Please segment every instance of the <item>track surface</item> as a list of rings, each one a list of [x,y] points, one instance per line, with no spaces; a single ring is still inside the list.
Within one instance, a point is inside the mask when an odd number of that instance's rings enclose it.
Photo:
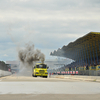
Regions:
[[[13,75],[11,76],[0,78],[0,100],[47,100],[64,100],[68,99],[69,100],[95,100],[100,100],[100,83],[92,82],[77,81],[75,80],[65,79],[47,78],[43,78],[39,77],[35,78],[28,75],[29,76],[25,76]]]

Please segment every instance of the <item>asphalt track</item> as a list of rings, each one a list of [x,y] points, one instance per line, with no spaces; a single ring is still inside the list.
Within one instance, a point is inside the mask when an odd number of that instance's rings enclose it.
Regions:
[[[25,69],[21,71],[21,73],[11,75],[11,76],[4,77],[0,78],[0,100],[64,100],[68,99],[69,100],[100,100],[100,83],[94,82],[88,82],[76,80],[68,79],[50,78],[46,78],[38,77],[36,78],[31,76],[32,70],[30,69]]]
[[[38,78],[31,77],[30,75],[25,76],[13,75],[12,76],[4,77],[0,78],[0,100],[67,100],[65,99],[72,100],[100,100],[100,83],[94,82],[88,82],[75,80],[67,79],[49,78],[36,77]]]

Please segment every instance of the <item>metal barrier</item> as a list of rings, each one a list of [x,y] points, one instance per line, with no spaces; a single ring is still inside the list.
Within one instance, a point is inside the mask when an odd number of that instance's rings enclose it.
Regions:
[[[64,75],[81,75],[94,76],[100,76],[100,70],[96,71],[90,70],[86,70],[84,71],[58,71],[52,72],[53,74]]]
[[[0,70],[0,77],[8,76],[12,74],[11,72],[7,71]]]

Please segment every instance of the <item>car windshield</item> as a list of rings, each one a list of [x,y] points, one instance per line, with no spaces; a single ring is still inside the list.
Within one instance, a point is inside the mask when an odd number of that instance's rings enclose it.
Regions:
[[[47,66],[43,64],[39,64],[41,65],[37,65],[36,68],[47,68]]]

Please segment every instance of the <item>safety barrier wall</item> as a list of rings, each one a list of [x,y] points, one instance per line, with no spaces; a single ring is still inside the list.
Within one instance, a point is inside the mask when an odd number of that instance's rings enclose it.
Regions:
[[[51,73],[53,76],[53,74],[64,75],[82,75],[95,76],[100,76],[100,70],[96,71],[88,70],[84,70],[86,71],[56,71]]]
[[[0,70],[0,77],[8,76],[12,74],[12,73],[8,71]]]

